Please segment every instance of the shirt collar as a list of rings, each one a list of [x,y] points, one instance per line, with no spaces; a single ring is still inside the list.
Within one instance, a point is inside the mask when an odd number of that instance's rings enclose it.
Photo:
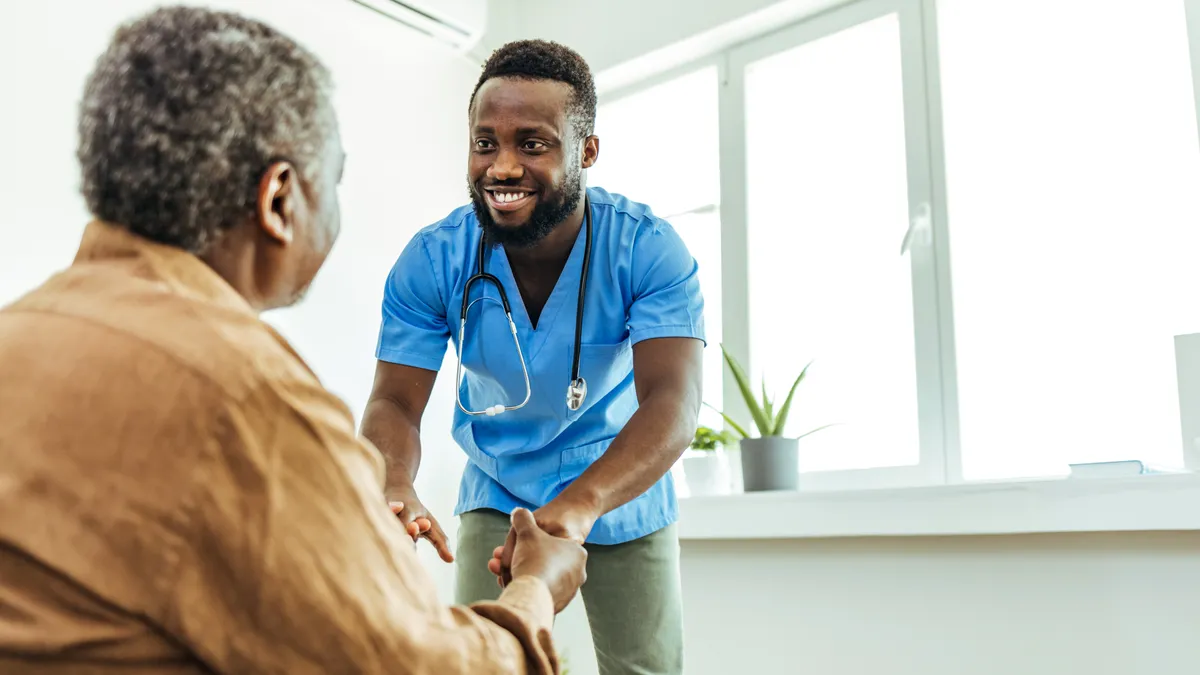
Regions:
[[[84,232],[73,264],[81,264],[122,260],[143,264],[152,277],[164,283],[174,292],[180,295],[197,298],[223,307],[252,314],[257,314],[243,296],[198,257],[179,248],[154,242],[117,225],[97,220],[89,223]]]

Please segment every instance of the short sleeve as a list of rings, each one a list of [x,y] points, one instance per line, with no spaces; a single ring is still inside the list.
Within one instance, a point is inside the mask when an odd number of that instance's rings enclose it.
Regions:
[[[699,266],[681,238],[667,221],[656,220],[643,226],[636,236],[631,256],[632,300],[628,318],[631,342],[635,344],[645,339],[667,337],[689,337],[705,341],[704,306],[698,275]]]
[[[383,295],[381,324],[376,351],[376,358],[383,361],[435,371],[439,370],[446,352],[450,333],[446,318],[446,306],[439,288],[441,279],[424,242],[423,235],[417,234],[407,245],[397,260],[387,278]]]

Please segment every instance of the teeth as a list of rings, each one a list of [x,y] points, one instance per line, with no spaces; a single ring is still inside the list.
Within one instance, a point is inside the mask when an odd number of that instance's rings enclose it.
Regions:
[[[497,202],[508,203],[516,201],[526,196],[524,193],[512,193],[492,192]]]

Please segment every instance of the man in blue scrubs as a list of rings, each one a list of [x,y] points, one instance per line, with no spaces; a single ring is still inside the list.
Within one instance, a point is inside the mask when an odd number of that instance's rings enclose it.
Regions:
[[[436,518],[425,509],[413,488],[421,453],[419,425],[449,341],[460,344],[463,374],[452,435],[468,456],[455,515],[461,516],[457,552],[458,602],[469,603],[497,596],[507,576],[509,515],[516,507],[530,507],[543,530],[587,544],[589,560],[582,593],[602,673],[682,673],[682,626],[678,569],[677,500],[669,470],[693,438],[701,396],[701,358],[704,336],[703,307],[695,261],[676,232],[646,206],[585,184],[585,170],[597,161],[600,143],[593,133],[596,105],[593,77],[581,56],[563,46],[543,41],[520,41],[503,46],[487,61],[470,103],[468,180],[472,202],[420,231],[402,251],[385,284],[375,386],[364,416],[363,432],[388,458],[387,496],[412,537],[429,539],[447,563],[456,559]],[[586,268],[577,366],[588,390],[580,408],[569,406],[581,282]],[[462,329],[463,292],[469,278],[483,270],[507,293],[520,353],[494,283],[476,280],[467,297],[471,304]],[[588,212],[592,227],[590,256],[586,256]],[[483,269],[479,269],[480,241],[485,236]],[[531,385],[526,399],[525,368]]]

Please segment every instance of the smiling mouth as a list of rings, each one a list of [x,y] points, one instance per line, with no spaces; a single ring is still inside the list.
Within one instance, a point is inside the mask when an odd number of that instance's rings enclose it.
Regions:
[[[488,204],[497,211],[506,212],[510,212],[518,210],[534,200],[535,196],[534,193],[520,190],[502,189],[485,189]]]

